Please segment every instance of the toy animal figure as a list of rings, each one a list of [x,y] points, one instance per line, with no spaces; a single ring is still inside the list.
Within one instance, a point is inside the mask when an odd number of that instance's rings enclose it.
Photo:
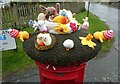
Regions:
[[[94,38],[100,40],[100,42],[103,42],[103,40],[107,40],[107,41],[111,39],[113,36],[113,30],[104,30],[106,31],[102,31],[100,32],[98,31],[93,34]]]
[[[46,33],[44,34],[41,33],[37,35],[37,43],[41,46],[47,46],[51,44],[52,42],[52,38],[51,38],[49,33]]]
[[[45,32],[49,31],[48,30],[45,25],[45,14],[44,13],[40,13],[37,18],[38,22],[31,20],[29,22],[29,26],[33,27],[34,29],[35,32],[38,28],[40,31],[41,32],[43,32],[41,33]]]
[[[88,30],[89,26],[88,18],[87,16],[84,20],[83,18],[84,24],[83,22],[82,27],[84,30]]]
[[[90,46],[93,50],[95,45],[96,47],[96,45],[92,40],[93,37],[92,34],[89,33],[86,37],[79,37],[80,41],[81,39],[81,44],[84,45],[88,45],[89,48]]]
[[[58,13],[60,9],[60,4],[58,3],[56,3],[56,8],[54,7],[45,7],[41,5],[40,4],[40,8],[44,11],[45,11],[45,16],[48,21],[49,17],[55,18],[54,17],[60,14],[58,14]]]
[[[26,31],[21,31],[19,32],[18,30],[14,29],[9,29],[10,32],[10,36],[14,38],[20,38],[21,41],[24,42],[24,40],[29,38],[29,33]]]
[[[66,49],[66,51],[68,51],[72,48],[74,47],[74,43],[73,40],[69,39],[68,39],[64,41],[63,44],[63,45]]]
[[[29,20],[28,24],[29,24],[30,27],[34,28],[34,30],[35,32],[38,28],[38,24],[35,20],[33,21],[34,20]]]
[[[29,37],[29,33],[26,31],[20,31],[18,37],[22,40],[20,41],[24,42],[24,39],[28,39]]]
[[[41,50],[47,50],[53,48],[56,42],[56,37],[55,39],[54,35],[47,33],[39,33],[36,38],[35,45],[36,49]]]
[[[38,23],[38,27],[41,33],[47,32],[48,30],[46,26],[45,27],[45,22],[43,20],[39,20]]]
[[[37,20],[38,18],[38,27],[41,33],[46,32],[48,31],[47,27],[45,25],[45,14],[43,13],[41,13],[39,14]]]
[[[67,17],[60,15],[57,16],[52,20],[56,23],[66,24],[70,21],[67,19]]]

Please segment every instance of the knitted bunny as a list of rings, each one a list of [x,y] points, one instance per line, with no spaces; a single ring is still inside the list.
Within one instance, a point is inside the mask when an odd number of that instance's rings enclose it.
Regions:
[[[88,17],[84,18],[86,19],[81,19],[85,22],[82,24],[82,27],[84,30],[88,30],[89,26]]]
[[[60,4],[58,3],[56,3],[56,8],[54,7],[45,7],[41,5],[40,6],[41,9],[45,12],[45,16],[48,21],[50,19],[48,18],[53,18],[58,15],[60,15],[58,13],[60,9]]]

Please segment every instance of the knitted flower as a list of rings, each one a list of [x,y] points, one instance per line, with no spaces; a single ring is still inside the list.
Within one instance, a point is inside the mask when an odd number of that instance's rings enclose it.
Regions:
[[[53,29],[57,32],[59,33],[57,34],[64,34],[69,32],[69,31],[66,27],[66,25],[58,23],[58,26]]]
[[[77,30],[76,23],[74,23],[70,22],[70,26],[73,32],[75,32]]]

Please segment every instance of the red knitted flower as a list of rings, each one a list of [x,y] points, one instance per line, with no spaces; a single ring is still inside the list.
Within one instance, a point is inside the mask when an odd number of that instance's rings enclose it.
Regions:
[[[74,33],[77,29],[76,24],[77,23],[74,23],[70,22],[70,26]]]

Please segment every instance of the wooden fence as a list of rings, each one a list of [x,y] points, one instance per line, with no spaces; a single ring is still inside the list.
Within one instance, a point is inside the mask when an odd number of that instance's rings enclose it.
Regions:
[[[52,2],[54,3],[41,3],[43,2],[39,3],[24,3],[18,2],[20,3],[12,3],[14,4],[10,6],[12,7],[5,6],[4,8],[1,8],[2,12],[2,28],[22,28],[26,26],[28,26],[28,22],[30,19],[35,20],[36,20],[39,13],[44,11],[40,10],[39,5],[43,5],[47,7],[50,6],[55,6],[56,3]],[[64,2],[66,3],[60,3],[61,5],[61,9],[63,9],[63,8],[71,10],[73,12],[77,13],[85,9],[84,6],[85,4],[82,2],[71,2],[73,3],[69,2]]]

